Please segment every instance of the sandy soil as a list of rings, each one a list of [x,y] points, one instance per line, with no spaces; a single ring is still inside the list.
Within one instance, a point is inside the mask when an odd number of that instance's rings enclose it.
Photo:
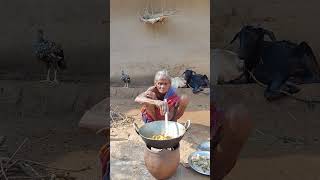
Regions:
[[[116,179],[123,180],[128,178],[133,179],[154,179],[145,167],[143,158],[145,145],[141,138],[137,135],[132,126],[131,122],[125,125],[118,127],[111,128],[110,138],[111,142],[111,178]],[[191,102],[184,115],[179,119],[179,123],[183,123],[190,119],[192,123],[189,131],[185,135],[185,136],[181,142],[180,153],[180,162],[187,163],[187,159],[190,153],[195,151],[198,144],[208,139],[210,132],[210,124],[209,120],[210,116],[208,109],[209,109],[209,98],[208,94],[203,94],[193,95],[190,89],[179,89],[179,93],[187,94],[191,98]],[[111,93],[110,104],[118,106],[120,111],[125,113],[128,116],[133,117],[135,122],[140,126],[143,124],[139,110],[139,104],[133,102],[136,95],[148,87],[144,87],[142,88],[134,88],[130,89],[122,88],[112,88]],[[209,179],[209,177],[201,175],[190,169],[186,168],[182,165],[180,165],[175,175],[169,179],[175,180],[178,179]]]

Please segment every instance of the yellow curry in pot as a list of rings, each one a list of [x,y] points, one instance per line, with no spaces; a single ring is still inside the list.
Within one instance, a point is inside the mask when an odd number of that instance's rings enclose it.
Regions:
[[[156,140],[167,140],[172,139],[172,137],[163,135],[153,135],[151,138],[151,139]]]

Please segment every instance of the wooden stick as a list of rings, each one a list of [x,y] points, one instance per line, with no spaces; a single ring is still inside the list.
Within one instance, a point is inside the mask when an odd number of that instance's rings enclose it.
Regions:
[[[5,173],[7,171],[19,161],[20,160],[15,160],[13,163],[6,168]]]
[[[296,117],[292,114],[293,113],[288,112],[289,116],[294,120],[297,121]]]
[[[110,116],[112,120],[113,122],[114,120],[112,114],[110,112]]]
[[[9,163],[14,157],[17,153],[22,147],[28,139],[29,138],[25,138],[24,140],[14,153],[9,159],[5,165],[6,168]]]
[[[66,169],[54,167],[52,167],[45,165],[42,163],[37,162],[29,160],[22,160],[22,161],[31,163],[32,164],[38,165],[44,167],[49,168],[47,169],[52,169],[65,171],[74,172],[80,172],[85,171],[91,169],[91,168],[90,166],[76,170],[74,169]]]
[[[33,167],[26,163],[22,163],[25,164],[23,165],[29,168],[31,172],[33,172],[37,177],[41,177],[41,176]],[[41,180],[44,180],[42,177]]]
[[[50,178],[50,176],[45,176],[37,177],[33,177],[19,176],[14,176],[7,178],[10,179],[33,179],[31,180],[38,179],[42,179],[45,178],[43,179]]]
[[[5,180],[9,180],[8,179],[4,170],[2,162],[0,160],[1,173],[2,173],[0,177],[1,179],[2,175],[3,175],[5,179]]]
[[[6,161],[10,159],[7,157],[0,157],[0,161]]]
[[[111,128],[109,127],[106,127],[102,128],[95,133],[98,134],[102,133],[102,132],[107,130]]]
[[[60,179],[71,180],[76,180],[76,178],[74,177],[72,177],[64,175],[60,174],[62,175],[57,175],[53,174],[50,176],[46,176],[34,177],[18,176],[9,177],[9,179],[34,179],[32,180],[37,179],[45,179],[50,178],[50,180],[55,180],[56,178]]]
[[[262,135],[265,135],[265,133],[264,133],[258,129],[256,129],[254,130]]]

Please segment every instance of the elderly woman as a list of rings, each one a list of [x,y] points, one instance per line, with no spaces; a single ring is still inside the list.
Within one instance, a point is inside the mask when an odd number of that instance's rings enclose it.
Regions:
[[[149,87],[147,90],[136,97],[135,101],[143,105],[141,110],[142,116],[143,121],[146,123],[158,120],[165,120],[165,113],[168,112],[168,119],[172,121],[177,121],[183,114],[189,102],[188,96],[183,95],[179,97],[176,93],[175,90],[171,85],[171,78],[166,70],[161,70],[156,73],[154,80],[154,86]]]

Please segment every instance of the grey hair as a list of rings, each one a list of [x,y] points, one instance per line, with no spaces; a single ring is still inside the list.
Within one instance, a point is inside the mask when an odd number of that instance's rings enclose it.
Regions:
[[[158,71],[155,75],[154,82],[156,82],[160,80],[161,79],[167,79],[171,84],[171,78],[167,70],[163,69],[165,70],[162,70]]]

